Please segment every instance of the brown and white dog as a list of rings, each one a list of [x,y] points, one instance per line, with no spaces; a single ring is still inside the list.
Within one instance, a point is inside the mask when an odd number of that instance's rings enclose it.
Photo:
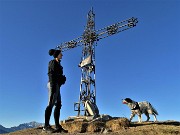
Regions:
[[[134,101],[129,98],[126,98],[122,100],[123,104],[129,105],[127,106],[131,109],[130,122],[137,113],[138,117],[138,121],[141,122],[142,122],[142,116],[143,112],[147,117],[147,120],[145,121],[149,121],[150,117],[149,118],[149,114],[154,115],[154,121],[157,121],[156,115],[158,115],[158,113],[154,107],[148,102],[147,101],[139,102]]]

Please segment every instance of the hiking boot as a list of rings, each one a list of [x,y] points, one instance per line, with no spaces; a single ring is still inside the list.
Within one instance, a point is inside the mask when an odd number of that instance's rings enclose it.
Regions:
[[[63,129],[61,126],[57,128],[54,128],[56,129],[52,132],[55,133],[68,133],[68,130]]]
[[[54,129],[49,125],[50,126],[44,126],[42,130],[42,132],[51,133],[53,133]]]

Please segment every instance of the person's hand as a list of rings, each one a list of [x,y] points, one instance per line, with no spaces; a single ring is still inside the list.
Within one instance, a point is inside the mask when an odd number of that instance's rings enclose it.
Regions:
[[[66,80],[66,76],[64,74],[62,77],[62,85],[65,84]]]

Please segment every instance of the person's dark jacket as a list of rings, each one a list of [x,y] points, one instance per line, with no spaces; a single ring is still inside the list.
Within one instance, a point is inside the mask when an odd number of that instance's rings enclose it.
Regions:
[[[54,60],[51,60],[49,63],[48,67],[48,71],[49,81],[51,85],[58,84],[60,85],[58,86],[60,86],[65,83],[66,79],[66,78],[63,74],[63,68],[60,63],[61,62],[57,62],[54,58]]]

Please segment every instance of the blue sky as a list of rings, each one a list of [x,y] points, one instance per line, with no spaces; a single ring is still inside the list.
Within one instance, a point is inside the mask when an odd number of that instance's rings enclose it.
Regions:
[[[82,35],[86,24],[86,17],[89,10],[93,7],[96,17],[96,30],[131,17],[137,17],[139,21],[136,27],[104,39],[99,41],[96,50],[96,76],[97,104],[101,114],[108,114],[112,116],[129,118],[130,114],[129,108],[121,103],[121,99],[129,97],[137,101],[150,101],[159,113],[158,120],[176,120],[180,121],[180,63],[180,42],[179,38],[180,34],[180,1],[178,0],[83,0],[0,0],[0,124],[6,127],[16,126],[22,123],[33,121],[44,122],[44,112],[48,98],[46,84],[48,80],[47,73],[47,68],[48,62],[53,58],[48,55],[48,50],[55,47],[60,43],[71,40]],[[73,109],[74,102],[78,101],[79,94],[81,70],[78,66],[80,61],[82,48],[79,47],[65,52],[64,51],[62,63],[67,80],[66,84],[61,89],[62,102],[63,106],[61,112],[61,120],[78,114]],[[53,116],[50,124],[54,124]],[[137,117],[133,118],[136,122]]]

